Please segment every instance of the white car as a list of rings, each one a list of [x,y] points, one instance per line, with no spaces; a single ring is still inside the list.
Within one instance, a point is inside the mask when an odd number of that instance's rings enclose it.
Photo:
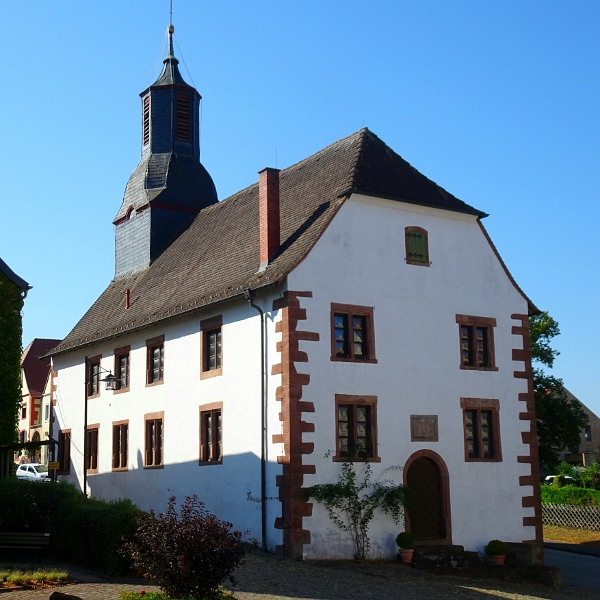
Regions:
[[[17,470],[17,478],[32,481],[52,481],[48,474],[48,467],[39,463],[30,463],[28,464],[20,464]]]

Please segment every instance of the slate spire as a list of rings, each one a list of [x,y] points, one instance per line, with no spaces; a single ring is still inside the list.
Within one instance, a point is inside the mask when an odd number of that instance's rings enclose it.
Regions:
[[[173,40],[174,26],[168,25],[168,55],[163,61],[163,68],[157,80],[140,94],[142,101],[142,137],[141,160],[129,179],[121,206],[113,222],[116,227],[115,278],[126,276],[145,269],[190,225],[195,215],[204,208],[219,201],[212,178],[200,162],[199,115],[200,93],[183,79],[178,67],[179,61],[174,55]]]

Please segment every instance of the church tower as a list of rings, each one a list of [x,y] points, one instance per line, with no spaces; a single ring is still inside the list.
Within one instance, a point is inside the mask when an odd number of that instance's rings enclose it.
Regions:
[[[145,269],[158,257],[191,222],[200,210],[219,201],[212,178],[199,161],[199,110],[200,94],[183,80],[173,50],[173,24],[168,26],[168,51],[161,74],[154,83],[140,94],[142,101],[142,143],[141,160],[130,177],[126,187],[122,204],[113,222],[115,226],[115,278],[127,276]]]

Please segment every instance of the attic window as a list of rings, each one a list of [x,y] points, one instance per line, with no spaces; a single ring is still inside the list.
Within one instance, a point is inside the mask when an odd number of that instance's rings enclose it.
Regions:
[[[419,227],[412,226],[405,228],[405,236],[406,260],[407,264],[426,266],[430,265],[428,250],[428,236],[427,231]]]
[[[149,143],[150,135],[150,96],[145,96],[143,103],[143,145],[145,146]]]
[[[177,138],[179,140],[186,141],[190,141],[190,97],[184,94],[177,94],[177,118],[176,122]]]

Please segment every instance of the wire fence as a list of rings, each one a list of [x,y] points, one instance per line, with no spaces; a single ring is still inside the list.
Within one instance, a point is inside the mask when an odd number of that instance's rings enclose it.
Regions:
[[[600,507],[592,506],[582,506],[542,503],[542,515],[544,524],[572,528],[600,531]]]

